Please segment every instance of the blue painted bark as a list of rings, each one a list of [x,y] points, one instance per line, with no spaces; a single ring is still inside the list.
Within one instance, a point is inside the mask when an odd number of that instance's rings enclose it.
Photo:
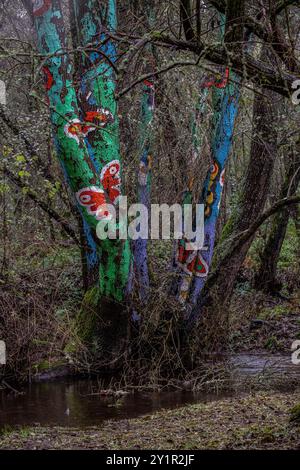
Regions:
[[[213,101],[213,126],[216,127],[216,121],[220,116],[220,100],[222,96],[221,90],[227,85],[228,77],[228,71],[226,70],[225,76],[218,82],[215,77],[204,77],[201,81],[201,90],[198,104],[197,105],[192,126],[192,133],[194,149],[191,162],[195,163],[200,156],[202,148],[202,133],[199,134],[199,128],[206,117],[205,114],[207,107],[207,102],[210,89],[214,88]],[[200,255],[198,260],[198,251],[188,251],[185,249],[186,241],[181,239],[178,246],[177,257],[175,264],[181,268],[179,279],[178,298],[180,303],[185,306],[187,317],[191,308],[189,301],[191,288],[195,275],[202,277],[205,273],[202,271],[207,271],[208,267],[206,263]],[[189,188],[185,191],[184,195],[183,204],[192,204],[193,196],[194,175],[188,175],[188,184]],[[223,40],[225,28],[225,19],[224,15],[220,15],[220,20],[221,24],[220,31],[220,38]],[[202,198],[199,202],[201,204],[205,203]],[[204,187],[209,183],[205,182]],[[208,177],[210,176],[210,172],[208,172]],[[194,164],[191,168],[194,169]]]
[[[231,151],[232,141],[235,122],[238,110],[238,105],[240,92],[239,77],[232,74],[233,80],[223,89],[218,89],[214,88],[213,95],[214,107],[215,111],[212,138],[211,150],[213,159],[213,163],[209,171],[204,185],[204,189],[202,201],[205,205],[205,241],[204,248],[198,252],[195,270],[196,274],[192,288],[190,300],[193,305],[196,302],[205,284],[211,264],[214,246],[217,220],[218,220],[225,175],[225,166]]]
[[[200,157],[202,145],[203,136],[200,130],[202,122],[205,118],[205,113],[207,108],[208,88],[201,85],[201,89],[197,106],[192,118],[192,133],[193,149],[191,159],[191,164],[192,172],[187,174],[187,187],[183,194],[182,201],[182,205],[183,209],[186,204],[191,205],[193,201],[194,179],[195,178],[194,171],[195,165]],[[196,253],[185,250],[186,242],[184,238],[177,243],[177,246],[174,262],[175,267],[180,270],[175,280],[176,286],[173,291],[178,290],[177,294],[179,302],[183,305],[185,304],[188,298],[193,276],[193,271],[194,261]]]
[[[85,231],[88,244],[91,249],[89,264],[96,263],[100,257],[99,295],[119,301],[123,300],[128,280],[131,259],[129,243],[109,240],[99,241],[95,233],[99,220],[104,220],[110,215],[104,206],[108,203],[115,203],[120,193],[119,127],[115,97],[115,86],[112,63],[116,56],[115,48],[110,41],[106,41],[105,50],[108,60],[104,60],[100,50],[87,56],[90,67],[82,81],[82,89],[91,95],[85,100],[89,108],[80,111],[73,81],[73,69],[67,49],[67,44],[60,2],[56,0],[44,0],[43,2],[33,1],[35,24],[38,36],[38,49],[45,57],[44,69],[47,80],[46,85],[55,140],[59,159],[63,167],[71,189],[75,195],[85,222]],[[83,30],[84,40],[88,41],[93,34],[94,41],[102,41],[103,33],[98,34],[98,28],[102,24],[96,22],[93,15],[97,2],[90,1],[86,3],[88,14]],[[115,28],[116,24],[115,1],[109,0],[108,27]]]
[[[115,45],[107,36],[107,31],[113,31],[117,28],[116,0],[110,0],[100,10],[98,2],[94,0],[88,0],[79,4],[77,13],[79,19],[81,44],[85,49],[82,55],[80,82],[80,99],[82,118],[87,127],[91,127],[91,132],[87,132],[86,142],[90,157],[94,164],[110,203],[117,206],[121,193],[122,161],[120,153],[119,121],[117,104],[115,98],[115,90],[116,86],[113,65],[118,57]],[[100,264],[100,290],[106,297],[115,297],[115,293],[121,290],[125,293],[128,284],[131,261],[130,246],[128,240],[108,240],[101,243],[99,248]],[[103,18],[105,18],[105,25],[103,25]],[[119,294],[117,299],[122,300]]]
[[[67,48],[63,19],[59,1],[48,2],[44,1],[44,9],[35,7],[40,2],[33,2],[34,6],[35,25],[38,37],[38,46],[40,53],[45,56],[44,69],[47,80],[46,85],[55,142],[59,159],[62,165],[71,190],[75,193],[86,185],[101,186],[96,170],[89,158],[87,147],[84,142],[76,133],[76,124],[81,120],[75,90],[73,86],[73,74],[72,65],[67,54],[64,52]],[[90,214],[87,209],[82,208],[82,212],[86,221],[91,227],[96,228],[97,219]]]

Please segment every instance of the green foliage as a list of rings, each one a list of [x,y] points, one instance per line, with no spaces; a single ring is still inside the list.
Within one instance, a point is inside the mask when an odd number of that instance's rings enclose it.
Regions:
[[[152,31],[151,34],[152,38],[155,39],[159,39],[163,36],[162,32],[158,31]]]
[[[82,343],[92,343],[96,334],[96,325],[99,312],[98,308],[99,306],[99,291],[98,287],[91,287],[85,294],[79,312],[76,317],[73,324],[73,329],[74,329],[71,341],[67,345],[65,349],[65,353],[69,354],[74,353],[78,350]]]
[[[265,348],[271,350],[271,351],[275,351],[279,349],[280,347],[280,340],[278,340],[277,336],[273,335],[268,338],[267,339],[265,342]]]
[[[4,195],[4,194],[9,192],[10,191],[10,187],[7,183],[1,182],[0,183],[0,195]]]
[[[25,155],[23,155],[19,154],[21,155],[16,155],[16,162],[19,163],[25,163],[26,161],[25,157],[23,156]]]
[[[300,424],[300,403],[299,403],[292,408],[290,412],[290,422],[298,424]]]
[[[77,247],[64,247],[58,246],[47,251],[43,256],[42,254],[41,258],[37,261],[42,264],[45,269],[52,267],[62,267],[68,264],[80,264],[80,253]]]
[[[280,304],[274,306],[265,308],[260,311],[258,317],[259,318],[263,320],[272,319],[279,319],[284,316],[288,314],[288,309],[286,305],[282,305]]]
[[[14,432],[14,428],[11,426],[7,424],[4,425],[4,426],[0,428],[0,437],[5,437],[9,435]]]
[[[52,200],[54,199],[56,195],[58,195],[61,189],[61,185],[62,186],[60,181],[56,181],[55,183],[50,182],[49,180],[45,180],[44,182],[45,184],[45,188],[48,192],[48,196],[50,200]]]
[[[297,268],[299,264],[299,260],[297,257],[299,250],[299,245],[298,247],[299,242],[294,222],[291,219],[288,224],[286,236],[282,247],[278,264],[278,269],[285,270],[293,268]]]
[[[30,177],[30,173],[28,171],[24,170],[20,170],[18,173],[18,176],[21,178],[25,178]]]
[[[36,373],[49,372],[58,368],[66,365],[66,360],[61,359],[59,360],[44,360],[38,363],[33,365],[33,369]]]

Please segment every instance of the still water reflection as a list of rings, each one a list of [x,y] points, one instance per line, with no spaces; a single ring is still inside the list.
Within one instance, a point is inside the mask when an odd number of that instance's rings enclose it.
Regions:
[[[22,394],[17,395],[12,392],[0,391],[0,428],[6,425],[12,426],[17,425],[24,426],[38,424],[49,426],[53,425],[82,427],[96,425],[107,419],[133,418],[143,414],[147,414],[165,408],[172,408],[187,404],[211,401],[224,397],[225,394],[219,395],[215,392],[166,391],[162,392],[138,393],[116,397],[99,395],[99,384],[95,381],[69,379],[65,380],[37,383],[23,387]],[[287,385],[300,382],[300,367],[292,364],[290,356],[270,355],[241,354],[230,357],[233,386],[240,381],[252,379],[254,375],[261,377],[273,378],[280,377]]]

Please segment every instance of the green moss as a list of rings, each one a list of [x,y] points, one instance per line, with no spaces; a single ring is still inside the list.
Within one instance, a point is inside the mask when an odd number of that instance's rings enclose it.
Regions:
[[[84,343],[92,341],[96,328],[96,324],[98,315],[99,301],[99,292],[97,287],[92,287],[85,293],[80,310],[74,322],[74,326],[73,337],[71,341],[66,345],[64,352],[68,354],[76,352],[82,343]]]
[[[151,35],[153,39],[159,39],[163,36],[161,32],[159,31],[152,31]]]
[[[236,218],[234,215],[232,215],[224,226],[222,232],[220,239],[220,243],[224,242],[232,233],[234,225]]]
[[[286,236],[281,250],[278,265],[278,269],[283,270],[291,269],[293,267],[297,268],[298,264],[297,258],[298,248],[298,243],[299,243],[295,226],[291,219],[288,225]]]
[[[294,422],[295,423],[300,424],[300,403],[299,403],[292,408],[290,412],[290,422]]]
[[[278,350],[280,347],[280,342],[276,336],[272,336],[268,338],[267,339],[265,342],[265,348],[271,350]]]
[[[66,360],[62,359],[58,359],[60,360],[49,361],[51,360],[44,360],[39,363],[33,365],[33,367],[36,373],[47,372],[45,371],[49,372],[63,366],[65,366],[67,365]]]
[[[258,318],[263,320],[272,319],[279,319],[284,316],[288,314],[287,307],[284,305],[278,305],[270,308],[266,308],[260,311]]]
[[[233,232],[234,228],[238,215],[238,209],[234,208],[233,212],[227,222],[224,226],[218,243],[215,248],[211,267],[211,271],[215,270],[219,261],[226,258],[228,251],[232,245],[227,243],[228,240],[231,236]]]

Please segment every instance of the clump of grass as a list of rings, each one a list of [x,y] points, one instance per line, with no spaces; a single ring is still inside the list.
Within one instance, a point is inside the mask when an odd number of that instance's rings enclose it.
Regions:
[[[290,422],[294,424],[300,425],[300,403],[299,403],[293,407],[290,412]]]

